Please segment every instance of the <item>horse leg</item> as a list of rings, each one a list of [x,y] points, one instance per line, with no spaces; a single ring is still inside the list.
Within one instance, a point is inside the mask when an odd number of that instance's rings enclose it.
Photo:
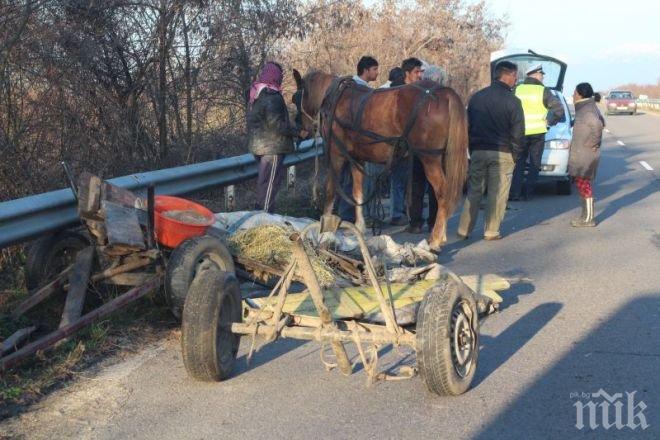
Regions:
[[[341,171],[346,160],[345,158],[338,154],[331,156],[329,165],[333,170],[328,170],[328,174],[326,178],[326,190],[325,203],[323,213],[324,215],[328,215],[332,214],[335,200],[335,184],[341,184],[340,179]],[[334,181],[336,177],[337,181]]]
[[[428,155],[421,158],[427,180],[432,188],[437,202],[437,211],[434,225],[429,238],[429,246],[434,251],[439,252],[442,245],[446,243],[447,206],[444,198],[445,178],[442,167],[442,158],[437,156],[432,156]]]
[[[362,233],[366,232],[366,226],[363,214],[363,208],[362,204],[364,199],[363,194],[363,173],[355,166],[351,164],[351,172],[353,181],[352,194],[353,198],[356,203],[355,210],[356,226]]]

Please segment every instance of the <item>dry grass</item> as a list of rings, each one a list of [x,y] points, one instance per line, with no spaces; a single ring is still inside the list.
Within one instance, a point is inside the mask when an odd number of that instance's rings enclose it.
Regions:
[[[15,415],[53,390],[60,388],[84,369],[112,355],[136,351],[170,332],[179,325],[165,307],[156,304],[153,297],[148,297],[113,315],[108,319],[96,323],[84,329],[56,348],[38,352],[19,366],[0,375],[0,420]],[[19,295],[8,301],[0,309],[0,340],[19,328],[34,324],[41,325],[37,333],[31,337],[31,341],[53,329],[47,328],[42,323],[53,319],[51,308],[42,308],[30,313],[30,318],[23,318],[17,323],[11,321],[7,315],[9,311],[23,296]]]
[[[238,232],[228,240],[232,252],[245,257],[283,270],[291,261],[293,252],[292,243],[289,237],[293,231],[281,226],[273,225],[265,225]],[[309,246],[305,246],[315,273],[321,285],[326,286],[333,285],[336,279],[336,275],[324,260]]]

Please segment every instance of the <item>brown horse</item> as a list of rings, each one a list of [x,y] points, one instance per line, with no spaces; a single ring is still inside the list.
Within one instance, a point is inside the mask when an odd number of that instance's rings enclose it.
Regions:
[[[434,191],[438,207],[436,219],[428,242],[433,250],[438,250],[446,240],[446,222],[462,192],[467,170],[467,127],[465,109],[459,96],[450,88],[442,87],[430,80],[399,87],[372,90],[346,79],[341,80],[335,76],[316,71],[308,73],[303,79],[294,69],[294,75],[301,98],[299,104],[304,129],[313,133],[320,127],[330,168],[327,174],[324,214],[331,214],[335,200],[336,180],[347,160],[350,164],[353,181],[352,197],[356,204],[356,226],[364,231],[365,225],[362,211],[363,195],[363,173],[360,169],[365,161],[386,164],[401,160],[404,154],[415,154],[421,161],[427,178]],[[404,147],[394,148],[402,142]]]

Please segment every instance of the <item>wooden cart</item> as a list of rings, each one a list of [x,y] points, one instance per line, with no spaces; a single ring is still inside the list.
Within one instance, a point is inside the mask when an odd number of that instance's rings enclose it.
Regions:
[[[492,302],[475,293],[456,276],[449,272],[426,286],[425,293],[408,295],[400,290],[393,295],[391,286],[378,282],[375,268],[364,238],[352,223],[342,222],[337,216],[324,216],[321,220],[290,236],[294,257],[266,298],[241,300],[238,278],[208,261],[201,263],[188,289],[182,316],[182,347],[184,364],[190,376],[202,381],[220,381],[230,377],[238,351],[241,337],[248,337],[251,341],[248,357],[252,356],[258,337],[265,344],[282,337],[317,341],[323,346],[329,345],[334,356],[334,361],[322,360],[327,367],[336,367],[345,375],[351,374],[353,367],[345,348],[345,343],[354,343],[370,384],[379,379],[412,377],[419,372],[430,391],[443,395],[459,395],[468,389],[476,371],[479,351],[479,300],[482,308],[492,306]],[[323,290],[319,284],[304,245],[307,234],[314,229],[321,232],[347,231],[357,236],[365,270],[370,283],[368,288]],[[385,345],[406,346],[415,350],[417,359],[417,367],[400,369],[395,376],[378,371],[378,351]],[[406,300],[419,303],[416,326],[402,326],[397,322],[394,304]],[[378,324],[366,319],[365,311],[353,295],[367,295],[375,302],[384,323]],[[307,289],[301,293],[290,293],[293,278],[301,279]]]

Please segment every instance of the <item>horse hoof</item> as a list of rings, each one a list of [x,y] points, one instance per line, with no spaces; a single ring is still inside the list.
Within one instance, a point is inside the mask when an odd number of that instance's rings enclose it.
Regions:
[[[439,254],[441,251],[442,244],[439,245],[429,245],[430,249],[431,252],[435,254]]]

